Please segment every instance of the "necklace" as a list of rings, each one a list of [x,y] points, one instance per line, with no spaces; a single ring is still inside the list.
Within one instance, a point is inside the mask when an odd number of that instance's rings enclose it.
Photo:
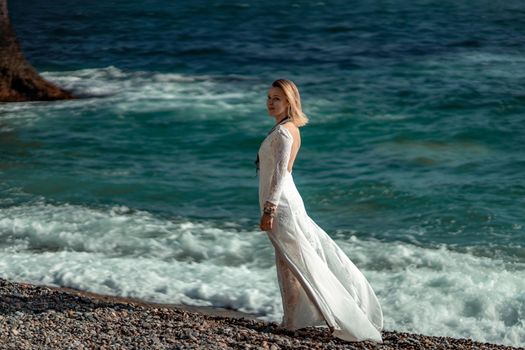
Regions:
[[[271,130],[269,131],[267,135],[271,134],[278,126],[283,124],[291,120],[291,118],[292,117],[288,116],[284,118],[273,126]]]
[[[287,116],[282,119],[282,120],[275,124],[272,128],[268,133],[267,136],[271,134],[278,126],[283,124],[287,122],[292,120],[293,119],[289,116]],[[256,169],[256,175],[258,174],[259,168],[259,155],[257,152],[257,157],[255,161]]]

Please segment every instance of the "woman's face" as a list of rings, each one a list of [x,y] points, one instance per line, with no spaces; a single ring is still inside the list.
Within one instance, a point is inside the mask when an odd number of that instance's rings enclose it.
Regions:
[[[281,88],[275,87],[271,87],[268,92],[267,103],[268,115],[279,118],[286,115],[289,104]]]

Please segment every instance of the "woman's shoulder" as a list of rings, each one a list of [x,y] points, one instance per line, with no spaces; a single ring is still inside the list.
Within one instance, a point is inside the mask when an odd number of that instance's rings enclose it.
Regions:
[[[285,126],[283,125],[279,125],[276,129],[274,133],[274,137],[278,138],[294,140],[293,132]]]
[[[292,139],[298,141],[300,140],[300,134],[299,127],[298,127],[292,122],[288,122],[282,125],[281,124],[281,128],[285,134]]]
[[[299,128],[292,122],[288,122],[281,125],[281,129],[288,132],[292,137],[296,135],[299,135]]]

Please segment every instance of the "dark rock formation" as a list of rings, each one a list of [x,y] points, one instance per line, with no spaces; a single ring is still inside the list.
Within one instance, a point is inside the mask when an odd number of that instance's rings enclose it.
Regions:
[[[11,27],[8,15],[7,4],[7,0],[0,0],[0,102],[32,101],[39,100],[53,100],[70,99],[75,97],[71,93],[43,79],[24,57],[19,44]]]

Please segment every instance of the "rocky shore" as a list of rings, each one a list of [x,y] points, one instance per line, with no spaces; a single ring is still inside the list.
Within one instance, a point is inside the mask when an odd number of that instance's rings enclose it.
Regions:
[[[15,283],[0,279],[0,349],[234,349],[381,349],[524,349],[446,337],[437,337],[389,331],[383,331],[383,344],[371,342],[350,343],[331,337],[327,330],[310,328],[294,332],[280,328],[277,324],[256,320],[253,316],[223,309],[190,307],[149,303],[138,300],[100,295],[63,288],[58,288],[21,283]]]

